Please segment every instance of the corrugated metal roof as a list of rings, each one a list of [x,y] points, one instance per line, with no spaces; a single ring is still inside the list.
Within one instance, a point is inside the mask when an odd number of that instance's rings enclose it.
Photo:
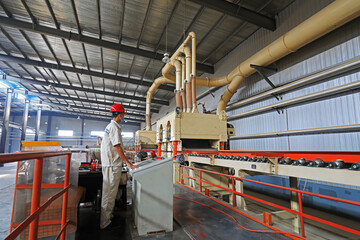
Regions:
[[[70,0],[66,1],[50,0],[48,6],[46,1],[40,0],[25,1],[17,0],[2,0],[4,8],[0,7],[0,16],[5,17],[12,22],[16,20],[50,28],[51,33],[44,31],[38,32],[35,27],[21,30],[17,27],[0,22],[0,52],[3,54],[37,61],[32,64],[17,64],[18,59],[0,61],[0,69],[13,76],[59,83],[117,93],[127,94],[129,98],[105,96],[106,98],[118,102],[131,103],[131,106],[143,106],[145,102],[130,98],[133,96],[141,96],[145,98],[148,86],[133,84],[98,76],[103,73],[121,77],[135,81],[137,80],[151,82],[159,76],[163,63],[157,60],[126,51],[117,51],[99,43],[85,42],[81,39],[62,39],[58,36],[60,30],[67,32],[71,38],[70,33],[91,37],[91,42],[100,39],[119,44],[124,47],[132,47],[137,49],[150,51],[159,56],[166,51],[173,52],[189,30],[196,32],[199,45],[198,50],[198,60],[204,64],[211,65],[216,63],[260,27],[226,15],[222,12],[187,0],[121,0],[101,0],[97,1],[83,0]],[[248,0],[240,1],[236,0],[231,2],[272,18],[294,0],[273,1],[265,0]],[[102,99],[101,94],[85,93],[86,91],[58,89],[49,93],[49,89],[31,84],[24,84],[29,90],[43,93],[75,97],[85,99]],[[158,89],[154,95],[154,99],[169,100],[174,97],[172,91]],[[39,66],[40,62],[54,64],[52,68]],[[94,72],[89,74],[82,74],[81,70],[89,70]],[[158,109],[161,105],[153,102],[154,109]],[[60,67],[67,66],[67,70],[56,70]],[[43,97],[49,101],[58,102],[53,99]],[[26,9],[24,3],[28,6],[30,13]],[[86,102],[79,99],[79,104]],[[203,73],[199,69],[198,74]]]

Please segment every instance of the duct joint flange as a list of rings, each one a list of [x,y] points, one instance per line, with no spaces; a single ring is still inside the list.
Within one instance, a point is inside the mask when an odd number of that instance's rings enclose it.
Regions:
[[[287,33],[286,33],[282,36],[282,40],[283,44],[288,51],[294,53],[292,52],[296,52],[297,51],[290,48],[286,45],[285,38]]]

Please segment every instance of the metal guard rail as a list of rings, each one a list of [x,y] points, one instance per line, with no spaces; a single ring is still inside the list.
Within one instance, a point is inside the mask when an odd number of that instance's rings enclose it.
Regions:
[[[69,180],[70,169],[71,153],[73,152],[67,151],[52,151],[36,152],[30,151],[28,152],[22,152],[11,154],[0,154],[0,164],[23,161],[28,160],[35,160],[34,173],[34,177],[32,187],[32,191],[31,212],[29,216],[22,222],[12,231],[12,226],[11,229],[11,233],[4,240],[13,240],[30,225],[29,232],[29,239],[33,240],[37,239],[38,233],[39,219],[39,215],[55,200],[64,194],[63,200],[62,213],[61,225],[61,229],[56,239],[58,239],[61,235],[61,240],[65,240],[66,228],[70,222],[66,220],[67,216],[68,191],[70,187]],[[63,156],[66,155],[65,175],[64,178],[63,190],[60,191],[51,197],[41,206],[40,205],[41,188],[43,163],[44,158],[51,157],[59,156]]]
[[[316,217],[310,215],[303,212],[302,197],[303,194],[326,199],[340,202],[350,204],[357,206],[360,206],[360,202],[358,202],[342,199],[319,194],[309,192],[291,188],[265,183],[243,178],[220,173],[203,169],[196,168],[182,165],[181,168],[181,184],[185,185],[184,184],[184,177],[194,180],[199,181],[200,192],[202,192],[202,182],[218,188],[228,191],[232,193],[233,206],[236,207],[235,199],[235,195],[239,195],[256,201],[297,215],[300,217],[301,227],[301,233],[302,237],[305,237],[304,217],[305,218],[319,222],[339,229],[353,234],[360,235],[360,231],[347,227]],[[299,211],[294,210],[272,203],[249,195],[235,191],[235,180],[246,181],[267,186],[281,189],[286,190],[292,192],[296,192],[298,195],[299,207]],[[202,172],[223,176],[231,178],[232,182],[232,189],[224,187],[202,180]],[[199,171],[199,179],[182,173],[184,168]]]

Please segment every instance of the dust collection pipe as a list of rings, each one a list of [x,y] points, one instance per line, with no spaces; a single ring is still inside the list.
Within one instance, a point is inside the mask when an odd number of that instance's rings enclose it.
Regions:
[[[151,119],[150,115],[151,103],[151,99],[153,94],[160,85],[164,83],[172,83],[173,81],[168,79],[164,77],[160,77],[156,79],[155,79],[152,85],[149,89],[147,93],[146,110],[146,130],[150,131],[151,129]]]
[[[186,81],[185,85],[186,91],[186,103],[187,109],[186,107],[186,112],[191,112],[192,101],[192,97],[191,84],[190,82]]]
[[[186,67],[185,62],[185,58],[183,57],[178,57],[175,59],[181,62],[181,83],[180,94],[182,105],[181,111],[182,111],[187,108],[186,107],[185,91],[185,69]]]
[[[175,60],[174,63],[174,65],[176,69],[176,87],[175,91],[176,97],[176,107],[179,107],[181,109],[183,108],[182,103],[181,94],[180,96],[181,86],[182,75],[181,77],[182,70],[181,67],[182,67],[181,62],[177,60]]]
[[[183,111],[187,108],[186,103],[185,89],[182,89],[181,94],[182,103],[183,107],[182,111]]]
[[[335,29],[358,16],[360,12],[360,0],[337,0],[290,31],[279,38],[269,45],[258,52],[247,60],[242,63],[229,74],[226,76],[232,80],[222,96],[217,107],[217,114],[219,114],[225,110],[227,104],[245,77],[247,77],[256,71],[252,67],[251,69],[250,64],[253,64],[261,66],[266,66],[295,51]]]
[[[186,67],[185,74],[185,89],[186,99],[185,97],[186,103],[186,112],[191,112],[192,101],[191,96],[192,96],[191,85],[191,74],[192,60],[191,51],[189,47],[187,45],[185,48],[184,46],[183,52],[185,55],[185,61]]]
[[[297,50],[320,37],[359,16],[360,12],[360,0],[337,0],[326,7],[273,42],[239,65],[231,72],[229,74],[222,77],[212,79],[204,78],[196,78],[197,85],[210,87],[221,86],[231,83],[222,95],[217,107],[217,115],[224,111],[227,104],[244,79],[254,73],[255,69],[251,68],[249,64],[253,64],[261,66],[266,66]],[[170,68],[166,77],[170,79],[170,81],[174,82],[174,76],[169,73],[171,69]],[[191,37],[189,35],[181,46],[182,47],[187,44]],[[175,53],[180,52],[179,48]]]
[[[170,72],[173,67],[170,63],[168,63],[163,67],[162,71],[163,77],[157,78],[149,89],[147,93],[146,104],[146,130],[150,131],[151,129],[151,119],[150,115],[151,103],[151,99],[153,94],[159,86],[163,83],[172,83],[176,82],[175,76],[173,76]],[[173,61],[183,53],[185,53],[185,57],[188,53],[189,56],[188,46],[187,48],[185,48],[187,44],[195,34],[195,33],[191,32],[180,46],[170,58],[170,62],[172,62]],[[188,64],[192,62],[191,61],[188,56],[188,63],[185,68],[190,69],[187,71],[190,71],[191,63],[190,65]],[[185,99],[185,92],[183,92],[182,95],[183,103]],[[184,91],[185,91],[185,86],[183,87]],[[183,104],[184,109],[185,108],[185,104]],[[190,74],[190,72],[187,73]]]

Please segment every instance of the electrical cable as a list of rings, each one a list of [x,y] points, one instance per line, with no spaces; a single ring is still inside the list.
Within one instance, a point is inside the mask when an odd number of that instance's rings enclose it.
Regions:
[[[229,214],[222,211],[214,207],[198,202],[193,200],[180,197],[174,196],[174,198],[182,199],[183,200],[193,202],[197,204],[202,205],[209,208],[224,214],[226,215],[235,221],[239,227],[240,227],[247,231],[263,233],[279,233],[284,235],[292,239],[301,239],[303,240],[308,239],[301,236],[299,236],[295,234],[286,232],[276,229],[274,231],[268,230],[257,230],[249,229],[241,225],[234,217]],[[233,209],[231,207],[227,206],[208,196],[178,182],[176,182],[183,186],[188,188],[206,197],[231,209]],[[257,221],[257,219],[255,219],[248,215],[240,212],[242,215],[246,217],[255,221]],[[262,222],[259,223],[263,224]]]

